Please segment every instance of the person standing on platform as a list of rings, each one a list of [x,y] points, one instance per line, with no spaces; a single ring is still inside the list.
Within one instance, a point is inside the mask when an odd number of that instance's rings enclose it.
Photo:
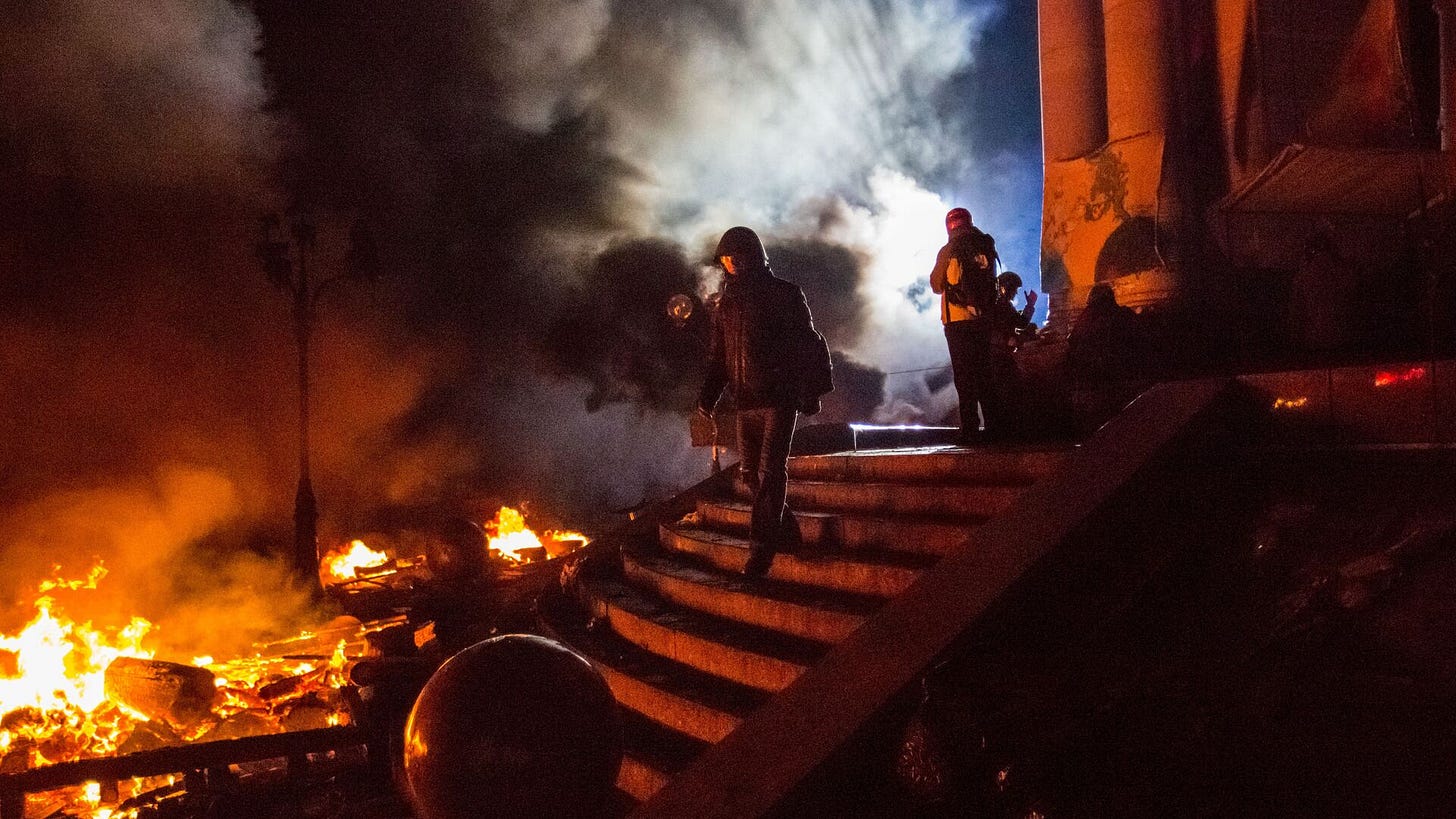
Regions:
[[[996,268],[999,260],[993,237],[974,226],[968,209],[957,207],[948,212],[946,219],[948,241],[939,251],[930,278],[931,290],[941,296],[940,314],[949,351],[959,407],[960,443],[965,444],[992,438],[1004,431],[1005,419],[993,384],[993,364],[991,348],[993,324],[992,314],[997,295]]]

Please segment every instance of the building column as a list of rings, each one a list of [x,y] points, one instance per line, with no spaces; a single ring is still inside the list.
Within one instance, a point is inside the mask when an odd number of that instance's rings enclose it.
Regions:
[[[1048,164],[1088,155],[1107,141],[1106,70],[1100,0],[1038,0],[1038,18],[1042,123],[1044,162]]]
[[[1456,0],[1434,0],[1433,4],[1439,18],[1440,70],[1440,112],[1441,150],[1456,156]]]
[[[1113,141],[1147,132],[1167,132],[1171,121],[1172,95],[1168,13],[1164,0],[1102,0],[1103,20],[1105,35],[1108,137]]]

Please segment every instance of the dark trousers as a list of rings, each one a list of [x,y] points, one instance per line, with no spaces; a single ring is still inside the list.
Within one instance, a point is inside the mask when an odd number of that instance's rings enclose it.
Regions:
[[[987,432],[1001,432],[1004,425],[1004,419],[993,379],[993,361],[991,353],[990,324],[983,319],[948,323],[944,327],[958,398],[961,436],[973,435],[979,428],[977,406],[979,402]]]
[[[777,549],[783,537],[787,486],[787,460],[796,420],[796,411],[791,408],[760,408],[756,409],[740,409],[737,413],[737,436],[741,453],[740,476],[754,493],[750,531],[750,543],[756,549],[766,547]]]

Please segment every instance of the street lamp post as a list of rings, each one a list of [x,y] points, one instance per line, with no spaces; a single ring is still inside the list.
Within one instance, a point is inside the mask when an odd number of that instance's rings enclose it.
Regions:
[[[280,238],[282,219],[274,213],[261,220],[261,235],[256,247],[259,260],[269,281],[291,297],[293,326],[298,356],[299,424],[299,478],[295,497],[293,550],[291,564],[299,581],[310,591],[320,591],[317,540],[318,505],[311,483],[310,412],[310,345],[317,305],[323,294],[338,281],[372,279],[378,272],[378,257],[372,237],[362,223],[356,223],[351,233],[348,260],[344,271],[315,283],[310,277],[309,256],[318,243],[316,226],[306,218],[297,219],[290,226],[288,238]]]

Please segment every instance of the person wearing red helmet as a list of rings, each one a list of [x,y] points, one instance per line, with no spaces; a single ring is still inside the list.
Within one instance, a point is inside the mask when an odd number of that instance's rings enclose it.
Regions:
[[[949,351],[959,407],[960,442],[969,444],[982,437],[991,438],[1003,431],[1005,420],[993,383],[993,363],[991,347],[994,308],[997,295],[996,270],[999,260],[993,237],[973,226],[971,214],[966,208],[956,207],[945,216],[948,240],[938,253],[930,278],[932,292],[941,295],[940,314]],[[981,434],[981,419],[986,427]]]

